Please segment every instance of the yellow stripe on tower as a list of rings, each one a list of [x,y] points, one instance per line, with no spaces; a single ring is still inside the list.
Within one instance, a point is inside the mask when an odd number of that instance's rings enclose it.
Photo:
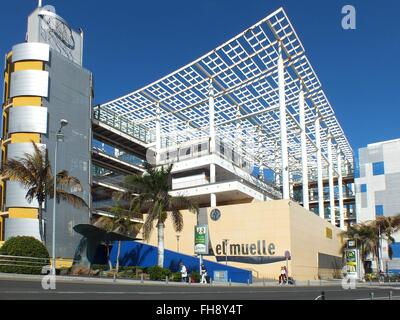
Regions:
[[[30,142],[32,141],[36,143],[40,143],[41,141],[41,136],[40,134],[32,133],[16,133],[11,135],[11,143],[23,143]]]
[[[17,97],[13,98],[13,107],[26,106],[41,106],[42,104],[42,98],[40,97]]]
[[[24,208],[9,208],[8,212],[9,214],[9,218],[18,218],[37,219],[38,217],[38,209]]]
[[[27,70],[44,70],[44,63],[41,61],[22,61],[16,62],[12,65],[11,61],[12,53],[11,51],[7,57],[7,64],[5,72],[5,87],[7,88],[5,96],[5,102],[9,103],[8,99],[9,99],[8,93],[11,72],[15,72]],[[8,218],[15,219],[21,218],[34,219],[38,219],[38,209],[26,208],[8,208]],[[36,106],[41,107],[42,105],[42,97],[30,96],[21,96],[12,98],[12,107]],[[24,143],[33,141],[36,143],[41,143],[41,134],[35,133],[14,133],[10,135],[10,143]],[[3,120],[4,136],[6,135],[8,128],[6,127],[8,114],[6,109],[3,112]],[[5,162],[6,146],[3,142],[2,149],[3,160]],[[2,190],[4,190],[4,181],[1,181]],[[0,237],[2,237],[3,230],[0,230]],[[4,228],[4,225],[1,225],[0,228]],[[2,195],[1,203],[4,199]],[[3,217],[2,220],[4,222]]]
[[[44,64],[42,61],[23,61],[19,62],[15,62],[14,65],[14,71],[31,70],[43,70]]]

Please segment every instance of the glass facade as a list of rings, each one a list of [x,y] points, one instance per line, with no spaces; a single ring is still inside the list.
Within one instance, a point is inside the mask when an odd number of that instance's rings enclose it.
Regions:
[[[122,161],[141,167],[144,167],[145,161],[134,155],[126,152],[108,144],[98,140],[94,139],[92,141],[92,149],[103,153]]]

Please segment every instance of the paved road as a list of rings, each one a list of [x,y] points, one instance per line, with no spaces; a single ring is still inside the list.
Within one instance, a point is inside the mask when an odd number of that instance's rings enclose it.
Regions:
[[[107,284],[74,282],[57,282],[56,291],[46,291],[42,289],[40,280],[0,280],[0,300],[91,300],[206,300],[313,300],[325,290],[326,300],[343,300],[370,299],[370,293],[373,292],[375,299],[387,300],[392,290],[394,299],[400,300],[400,287],[366,287],[353,290],[344,290],[339,286],[293,287],[266,287],[242,286],[222,287],[207,285],[203,286],[193,285],[153,285],[106,283]]]

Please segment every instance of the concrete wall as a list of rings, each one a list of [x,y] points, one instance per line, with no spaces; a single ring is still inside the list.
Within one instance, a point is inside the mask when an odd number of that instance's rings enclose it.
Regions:
[[[373,220],[376,218],[375,205],[383,205],[383,214],[386,216],[400,215],[400,139],[398,140],[388,141],[380,143],[368,145],[368,147],[359,150],[359,155],[360,177],[355,180],[356,184],[356,192],[357,218],[358,222]],[[384,168],[385,174],[381,175],[373,175],[373,163],[384,162]],[[367,187],[367,192],[361,192],[361,187],[364,183]]]
[[[69,121],[68,126],[63,129],[66,141],[59,143],[57,165],[57,171],[68,170],[70,175],[78,178],[84,187],[84,193],[78,193],[89,205],[90,201],[90,159],[91,137],[90,107],[91,99],[91,76],[90,72],[73,63],[52,49],[50,63],[46,68],[50,76],[49,98],[43,100],[43,105],[49,109],[49,124],[48,135],[42,137],[42,143],[47,145],[51,165],[54,169],[54,155],[56,134],[60,127],[60,120],[65,119]],[[60,202],[56,209],[56,253],[57,257],[72,258],[81,236],[73,231],[73,225],[84,223],[89,223],[89,212],[88,208],[77,209],[64,202]],[[45,214],[46,224],[46,242],[50,253],[52,246],[52,220],[53,200],[46,202]]]
[[[313,214],[306,210],[298,204],[291,202],[290,207],[291,250],[293,261],[292,270],[296,278],[309,279],[328,278],[337,277],[338,273],[338,269],[342,268],[340,251],[342,243],[341,230],[335,227],[330,223]]]
[[[400,215],[400,139],[387,141],[368,145],[366,148],[359,149],[359,157],[360,177],[355,179],[356,187],[356,196],[357,222],[363,222],[377,219],[376,206],[383,206],[383,216],[393,216]],[[373,175],[373,163],[384,162],[384,175]],[[388,248],[387,242],[383,240],[383,255],[384,259],[389,259]],[[400,231],[394,235],[396,242],[400,242]],[[362,185],[366,185],[366,192],[361,191]]]

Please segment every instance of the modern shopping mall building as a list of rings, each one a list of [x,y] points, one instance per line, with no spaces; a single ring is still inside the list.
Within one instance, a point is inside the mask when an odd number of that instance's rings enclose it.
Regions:
[[[140,89],[109,102],[98,105],[93,104],[93,75],[82,66],[84,31],[74,31],[52,6],[38,7],[29,17],[26,41],[14,46],[5,58],[2,151],[2,161],[20,157],[33,151],[31,140],[47,149],[53,166],[54,162],[56,134],[60,127],[60,119],[67,119],[69,123],[64,129],[65,141],[59,144],[57,168],[65,169],[81,180],[84,191],[80,194],[89,204],[90,209],[76,209],[62,202],[57,205],[56,233],[57,257],[72,258],[81,237],[72,230],[75,225],[94,221],[101,216],[111,216],[112,192],[125,190],[124,179],[127,175],[143,173],[145,161],[157,166],[173,164],[172,195],[186,195],[199,204],[199,214],[184,213],[185,230],[177,236],[170,222],[166,222],[166,249],[179,251],[194,256],[194,225],[204,224],[209,226],[210,254],[204,258],[214,261],[228,261],[229,265],[251,270],[259,277],[276,276],[288,250],[291,257],[289,268],[297,279],[332,277],[341,266],[341,231],[356,220],[353,169],[353,152],[294,28],[284,10],[279,9],[238,35],[184,67]],[[26,190],[16,182],[3,180],[1,186],[1,241],[20,235],[39,236],[38,203],[25,200]],[[51,248],[53,201],[46,201],[43,207],[46,244]],[[143,216],[138,214],[136,221],[143,224]],[[155,234],[149,244],[157,244]]]

